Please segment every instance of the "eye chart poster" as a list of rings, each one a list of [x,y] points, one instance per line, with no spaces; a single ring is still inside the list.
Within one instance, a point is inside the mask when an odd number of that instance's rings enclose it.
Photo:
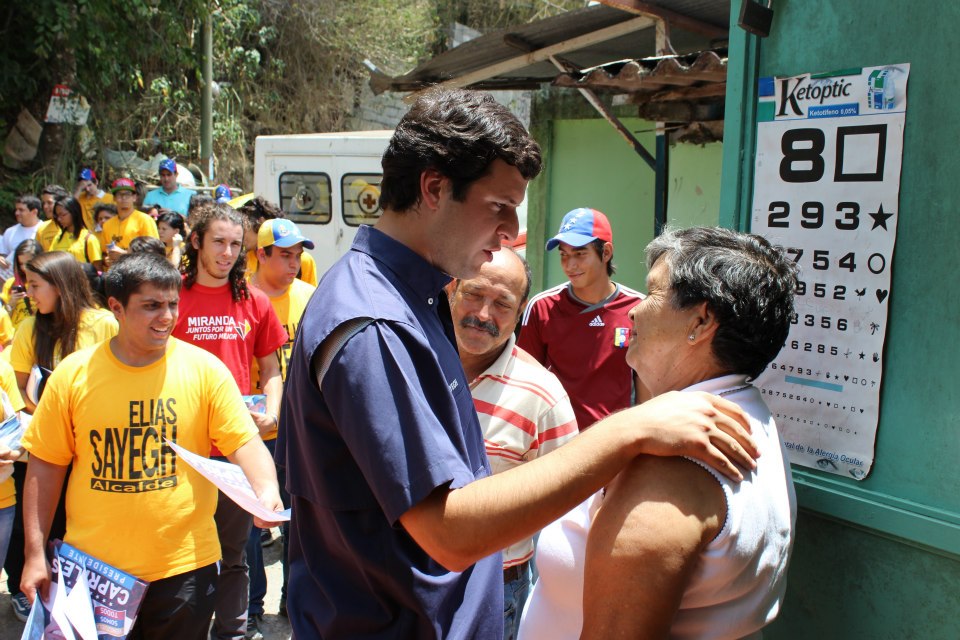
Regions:
[[[757,149],[751,230],[784,247],[800,269],[795,311],[786,345],[756,382],[770,408],[794,463],[862,481],[871,470],[879,415],[884,346],[891,295],[891,271],[899,212],[899,191],[909,63],[782,78],[764,78],[760,84]]]

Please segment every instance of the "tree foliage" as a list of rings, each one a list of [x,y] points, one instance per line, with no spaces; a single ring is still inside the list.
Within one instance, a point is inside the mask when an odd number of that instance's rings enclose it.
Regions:
[[[56,180],[70,184],[78,164],[102,164],[104,148],[131,150],[145,157],[160,151],[186,163],[199,158],[202,21],[210,16],[214,35],[214,75],[219,91],[215,100],[214,152],[219,162],[219,179],[249,184],[253,138],[259,134],[343,130],[368,77],[364,59],[391,73],[404,73],[445,46],[447,25],[456,21],[484,31],[521,23],[584,4],[581,0],[112,0],[37,0],[7,3],[0,11],[0,24],[15,37],[0,39],[0,87],[0,130],[5,134],[22,107],[41,119],[54,84],[66,84],[86,97],[91,105],[91,119],[83,132],[65,125],[58,144],[49,144],[57,127],[46,126],[40,156],[31,177],[15,176],[18,185]]]

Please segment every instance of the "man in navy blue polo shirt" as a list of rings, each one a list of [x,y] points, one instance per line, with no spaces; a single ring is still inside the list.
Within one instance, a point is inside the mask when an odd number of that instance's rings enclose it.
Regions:
[[[518,232],[517,209],[528,183],[541,169],[540,149],[516,118],[487,94],[458,90],[423,94],[400,123],[383,158],[382,216],[374,228],[361,227],[351,249],[324,277],[304,314],[290,360],[277,442],[277,461],[286,468],[293,513],[290,530],[288,609],[295,638],[502,638],[502,574],[499,550],[533,533],[597,491],[637,454],[692,455],[736,479],[741,476],[730,460],[749,466],[757,452],[740,424],[745,419],[731,403],[705,394],[671,394],[611,416],[555,452],[497,476],[490,476],[481,431],[457,350],[444,285],[453,277],[469,278]]]

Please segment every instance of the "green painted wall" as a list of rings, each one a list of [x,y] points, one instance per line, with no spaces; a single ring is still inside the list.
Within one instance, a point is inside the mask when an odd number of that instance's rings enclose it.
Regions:
[[[960,620],[958,616],[958,582],[960,578],[960,563],[949,561],[937,554],[896,541],[808,512],[802,512],[798,520],[796,547],[791,563],[785,606],[779,618],[763,632],[764,640],[794,639],[825,640],[839,639],[900,640],[952,640],[960,637]]]
[[[736,227],[749,218],[755,124],[751,106],[757,76],[794,74],[891,63],[911,62],[901,184],[899,219],[875,465],[870,476],[860,483],[806,469],[794,471],[802,511],[784,613],[765,633],[764,638],[960,638],[960,414],[960,279],[955,277],[960,231],[960,184],[955,175],[960,159],[953,117],[960,98],[960,86],[947,81],[955,47],[949,39],[935,36],[947,25],[960,25],[960,3],[904,3],[891,0],[778,0],[771,36],[759,42],[732,25],[728,88],[722,221]],[[741,1],[735,1],[731,12],[735,20]]]
[[[719,143],[703,145],[679,144],[670,148],[670,166],[667,219],[669,224],[681,227],[698,226],[714,226],[718,225],[721,182],[723,145]]]

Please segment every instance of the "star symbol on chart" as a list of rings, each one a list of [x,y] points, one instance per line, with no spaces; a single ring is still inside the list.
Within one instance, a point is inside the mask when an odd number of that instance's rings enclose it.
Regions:
[[[865,359],[865,353],[861,351],[858,355],[859,355],[859,359],[861,359],[861,360]]]
[[[873,219],[873,225],[871,231],[881,226],[884,230],[888,230],[887,224],[887,220],[895,214],[883,212],[882,202],[877,212],[867,214]]]

